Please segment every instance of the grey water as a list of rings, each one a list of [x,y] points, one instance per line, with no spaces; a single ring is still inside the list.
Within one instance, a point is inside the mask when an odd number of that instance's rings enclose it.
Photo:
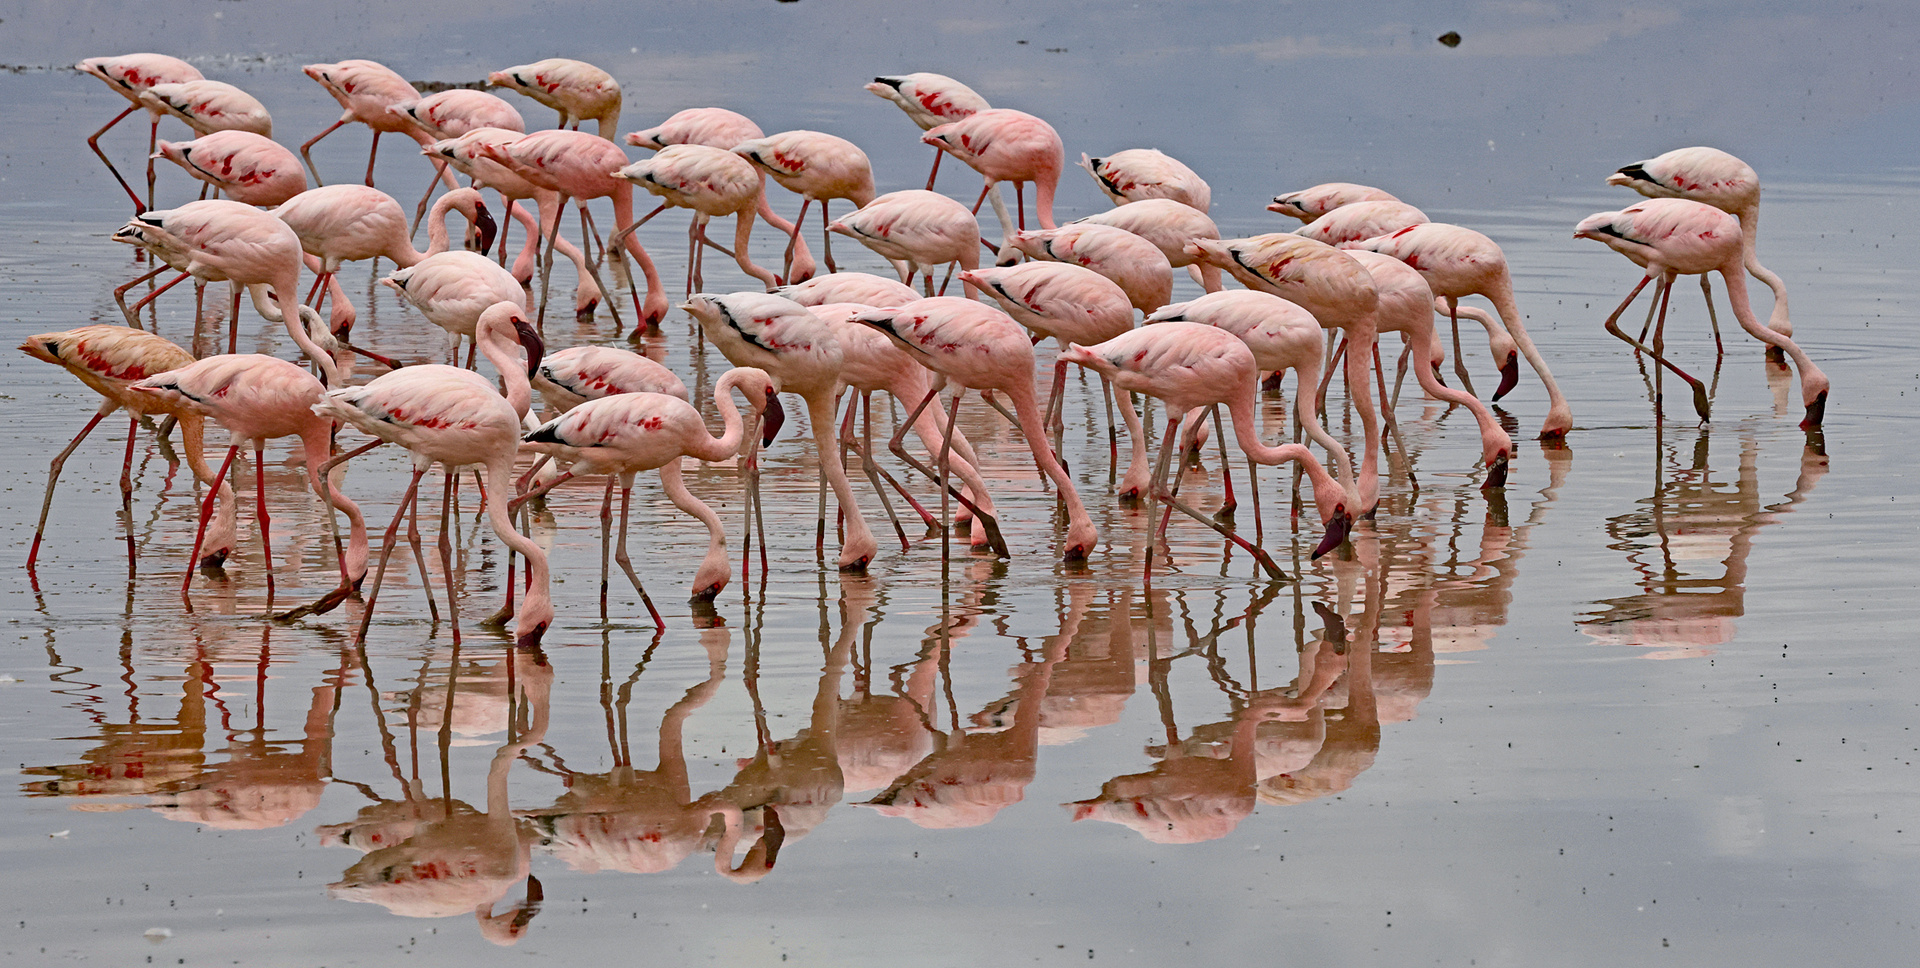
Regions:
[[[1016,430],[988,410],[963,415],[1003,509],[1010,561],[941,552],[910,518],[904,554],[870,489],[859,491],[882,548],[868,576],[842,576],[815,557],[816,467],[801,426],[764,453],[770,573],[730,585],[706,615],[682,601],[706,538],[642,477],[635,496],[634,560],[669,625],[659,637],[616,572],[609,620],[600,620],[598,483],[561,488],[534,525],[553,555],[557,619],[541,653],[509,660],[506,637],[475,626],[504,591],[505,553],[463,493],[451,572],[464,639],[431,618],[404,545],[363,648],[352,643],[361,604],[291,625],[269,623],[249,500],[236,558],[180,600],[197,494],[144,433],[135,443],[132,518],[119,511],[126,421],[107,419],[66,466],[38,571],[0,584],[0,764],[13,774],[0,795],[0,959],[10,963],[318,965],[633,960],[664,964],[1222,964],[1274,959],[1367,965],[1900,963],[1920,928],[1919,634],[1913,417],[1920,395],[1916,15],[1907,5],[1557,4],[1192,5],[772,3],[316,4],[29,5],[0,15],[0,323],[8,340],[121,318],[110,291],[150,268],[108,238],[132,207],[84,142],[126,102],[70,65],[85,57],[150,49],[182,57],[266,103],[282,144],[298,145],[339,116],[301,64],[369,57],[416,81],[455,84],[551,55],[605,67],[625,88],[624,132],[688,107],[729,106],[771,131],[815,127],[865,148],[882,191],[921,187],[933,155],[901,112],[860,89],[875,74],[936,70],[1055,125],[1071,159],[1141,146],[1165,149],[1207,178],[1226,235],[1291,229],[1262,206],[1274,194],[1332,180],[1372,183],[1504,246],[1522,308],[1576,415],[1564,449],[1533,442],[1546,397],[1530,373],[1502,404],[1520,450],[1505,494],[1481,492],[1471,416],[1403,394],[1396,471],[1349,551],[1312,562],[1313,528],[1291,524],[1285,475],[1262,475],[1264,545],[1298,581],[1271,583],[1207,529],[1175,519],[1169,558],[1149,589],[1139,581],[1149,514],[1112,498],[1097,386],[1070,384],[1064,452],[1103,537],[1084,568],[1058,562],[1052,507]],[[1714,420],[1701,425],[1673,395],[1659,419],[1647,365],[1600,327],[1640,271],[1571,231],[1576,220],[1638,198],[1603,181],[1618,166],[1696,143],[1739,154],[1765,184],[1759,257],[1790,286],[1796,337],[1834,382],[1823,433],[1800,432],[1797,391],[1719,307],[1727,353],[1718,367],[1696,286],[1677,287],[1667,328],[1674,357],[1714,379]],[[99,405],[93,392],[42,362],[5,356],[4,554],[24,564],[48,463]],[[280,602],[318,595],[335,571],[293,451],[279,444],[267,459]],[[342,273],[362,315],[355,337],[406,359],[437,359],[444,339],[357,264]],[[644,348],[702,387],[727,366],[676,309]],[[383,524],[406,482],[406,462],[378,451],[354,462],[345,486]],[[376,182],[410,206],[428,171],[403,139],[381,139]],[[364,171],[368,131],[348,125],[314,149],[329,184]],[[675,295],[685,264],[684,220],[663,214],[640,233]],[[735,467],[687,475],[736,532],[744,512]],[[593,321],[549,323],[549,344],[625,343],[604,306]],[[140,170],[148,133],[136,115],[100,139],[123,173]],[[1090,177],[1069,166],[1056,205],[1062,221],[1107,208]],[[191,334],[185,286],[145,317],[170,339]],[[291,355],[288,339],[246,315],[242,349]],[[1182,490],[1210,511],[1226,494],[1212,460]],[[187,202],[198,189],[163,161],[156,201]],[[950,161],[938,187],[971,203],[977,176]],[[707,259],[709,290],[750,288],[728,260]],[[851,269],[888,270],[850,242],[834,250]],[[1286,402],[1266,399],[1265,436],[1283,433]],[[534,129],[554,123],[543,107],[508,94]],[[1492,381],[1482,342],[1466,339],[1476,380]],[[753,253],[770,260],[783,243],[763,228]],[[1239,526],[1253,526],[1238,467]]]

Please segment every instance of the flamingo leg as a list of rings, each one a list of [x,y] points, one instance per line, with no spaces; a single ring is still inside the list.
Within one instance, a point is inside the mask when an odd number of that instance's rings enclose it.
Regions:
[[[1224,492],[1222,505],[1217,514],[1222,517],[1230,517],[1238,506],[1231,480],[1230,460],[1225,444],[1226,437],[1217,404],[1208,408],[1215,428],[1215,437],[1222,462],[1222,475]]]
[[[599,242],[600,259],[583,259],[583,264],[586,272],[598,291],[605,293],[609,291],[601,279],[598,269],[601,262],[619,258],[618,250],[610,251],[607,243],[601,237],[591,217],[590,211],[585,205],[581,205],[580,210],[583,226],[583,242],[589,238]],[[625,327],[615,300],[608,299],[606,304],[614,321],[616,335]]]
[[[1277,566],[1263,549],[1247,541],[1233,529],[1178,500],[1177,495],[1180,484],[1180,474],[1174,474],[1170,480],[1163,480],[1161,493],[1156,496],[1167,504],[1160,524],[1161,542],[1165,541],[1164,533],[1173,511],[1177,510],[1212,529],[1235,545],[1250,554],[1272,580],[1281,581],[1288,580],[1289,576]]]
[[[230,282],[231,296],[231,302],[229,320],[229,329],[228,354],[237,353],[238,321],[241,298],[241,292],[239,286]]]
[[[448,601],[448,613],[454,647],[458,648],[461,642],[461,633],[458,618],[458,606],[454,591],[452,545],[449,533],[453,518],[452,508],[456,482],[456,475],[451,469],[444,473],[440,526],[437,544]],[[422,581],[430,606],[433,601],[430,580],[423,560],[420,564]],[[417,519],[417,503],[416,499],[413,517]],[[436,612],[433,619],[437,622],[438,617]]]
[[[870,398],[864,393],[848,393],[848,401],[839,439],[843,466],[847,452],[853,450],[859,453],[863,472],[879,498],[901,542],[903,554],[910,550],[910,544],[885,488],[875,470],[875,466],[868,449],[858,445],[853,434],[859,405]],[[867,430],[870,436],[870,412]]]
[[[1447,300],[1449,312],[1455,371],[1467,393],[1477,395],[1473,387],[1463,356],[1458,324],[1457,297],[1449,296]]]
[[[370,187],[375,186],[373,177],[378,145],[382,132],[374,130],[369,156],[369,160],[364,181],[365,186]]]
[[[129,578],[134,576],[136,549],[132,513],[132,496],[133,492],[132,469],[132,461],[138,436],[140,416],[132,413],[120,481],[120,488],[122,500],[122,514],[127,526],[126,539],[128,548],[129,568]]]
[[[267,590],[267,615],[271,617],[275,588],[270,538],[270,519],[265,496],[264,439],[255,441],[254,454],[256,485],[256,518],[262,546]]]
[[[229,447],[227,454],[219,470],[212,479],[215,484],[209,485],[207,495],[202,503],[194,545],[189,558],[189,565],[182,580],[181,593],[187,611],[192,612],[190,593],[193,574],[199,559],[199,552],[212,514],[219,489],[216,482],[226,479],[238,449],[238,444]]]
[[[803,196],[803,204],[794,221],[789,243],[783,255],[783,274],[790,276],[795,248],[799,239],[802,225],[812,202],[811,197]],[[833,263],[829,252],[827,261],[830,272],[834,270]],[[823,203],[823,221],[824,219],[824,201]]]
[[[409,231],[409,239],[418,234],[419,226],[429,208],[433,192],[447,167],[447,163],[439,159],[433,159],[434,173],[431,177],[425,192],[416,206],[416,212]]]
[[[1724,355],[1724,349],[1711,294],[1710,274],[1702,273],[1700,279],[1703,296],[1709,316],[1711,326],[1715,341],[1717,358]]]
[[[1702,421],[1709,420],[1709,405],[1704,386],[1700,381],[1668,361],[1656,350],[1625,334],[1618,326],[1618,319],[1654,276],[1644,276],[1615,311],[1609,316],[1604,325],[1608,332],[1654,358],[1656,362],[1670,370],[1689,384],[1693,392],[1693,400],[1696,411]],[[1656,341],[1660,338],[1656,330]]]
[[[310,150],[312,146],[341,127],[349,122],[350,118],[343,117],[300,146],[300,152],[314,178],[315,187],[323,187],[325,184],[313,163],[310,154]]]
[[[1417,491],[1418,485],[1412,466],[1410,456],[1398,427],[1393,407],[1389,404],[1381,408],[1386,428],[1394,443],[1394,447],[1405,467],[1410,487]],[[1377,341],[1373,347],[1373,368],[1382,402],[1389,400],[1384,374],[1384,368]]]
[[[656,631],[664,631],[665,623],[634,570],[628,553],[627,539],[632,486],[630,474],[621,481],[620,535],[615,559],[636,590],[654,622]]]
[[[98,139],[125,118],[139,108],[139,104],[130,104],[127,108],[86,139],[88,145],[107,167],[135,205],[136,214],[144,213],[149,206],[133,190],[98,144]]]
[[[606,481],[599,515],[602,531],[599,595],[600,617],[603,623],[608,619],[607,601],[609,581],[612,532],[612,501],[616,480],[615,475],[609,474]]]
[[[937,458],[941,496],[941,519],[944,534],[941,541],[942,557],[942,572],[944,577],[949,567],[952,527],[949,474],[953,435],[956,424],[958,406],[966,391],[966,387],[958,387],[949,404],[948,419],[942,435],[942,441]]]
[[[382,554],[374,576],[374,580],[366,595],[360,623],[356,630],[353,641],[357,644],[364,642],[392,552],[397,542],[400,523],[417,498],[419,481],[428,469],[429,465],[416,468],[398,509],[384,536]]]
[[[1179,419],[1183,415],[1170,413],[1166,432],[1163,436],[1154,471],[1149,484],[1150,500],[1157,500],[1164,490],[1163,485],[1171,460],[1174,441],[1177,435]],[[1143,575],[1144,583],[1150,586],[1154,553],[1163,525],[1153,521],[1149,513],[1147,540],[1144,557],[1145,561]],[[1170,518],[1170,508],[1166,514]]]
[[[942,158],[945,152],[936,146],[934,153],[934,160],[926,186],[925,190],[932,191],[934,187],[935,182]]]
[[[415,563],[422,588],[428,604],[432,622],[437,625],[440,620],[438,606],[433,594],[431,577],[423,551],[423,546],[418,525],[418,504],[417,499],[408,516],[407,523],[407,538]],[[443,569],[448,577],[448,587],[450,602],[452,596],[451,573],[450,569]],[[445,513],[446,494],[443,490],[443,518]],[[451,474],[449,472],[447,489],[449,491]],[[442,534],[445,534],[443,522]]]
[[[31,572],[34,568],[42,541],[56,483],[67,459],[104,418],[118,409],[118,405],[109,401],[103,401],[98,411],[82,428],[65,449],[55,456],[51,462],[47,486],[39,519],[27,562],[27,568]]]
[[[831,224],[832,220],[828,210],[829,200],[824,198],[820,200],[822,210],[821,216],[824,258],[830,273],[839,271],[831,252],[831,243],[832,233],[825,227]]]
[[[863,468],[902,537],[903,553],[910,550],[904,531],[881,484],[883,478],[913,509],[920,517],[930,532],[937,528],[937,522],[900,484],[897,480],[880,468],[872,455],[872,437],[870,393],[862,391],[859,400],[862,412],[862,428],[863,436],[857,445],[860,451]]]
[[[555,244],[559,234],[561,220],[569,197],[564,194],[558,194],[555,206],[556,216],[551,227],[540,259],[541,281],[541,291],[536,323],[536,330],[544,335],[544,320],[550,293],[550,282]]]
[[[157,132],[159,119],[156,115],[151,121],[146,170],[147,192],[146,205],[147,209],[152,209],[156,174],[154,166],[155,156],[157,152]]]
[[[125,293],[141,283],[151,280],[169,268],[163,263],[144,274],[118,287],[113,290],[115,300],[121,309],[131,328],[138,329],[142,328],[136,314],[128,308],[125,302]]]

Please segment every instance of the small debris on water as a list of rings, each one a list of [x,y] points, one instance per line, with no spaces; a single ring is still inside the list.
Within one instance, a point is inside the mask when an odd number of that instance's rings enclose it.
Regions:
[[[1448,31],[1437,38],[1438,42],[1444,46],[1450,48],[1457,48],[1460,44],[1462,39],[1460,34],[1455,31]]]

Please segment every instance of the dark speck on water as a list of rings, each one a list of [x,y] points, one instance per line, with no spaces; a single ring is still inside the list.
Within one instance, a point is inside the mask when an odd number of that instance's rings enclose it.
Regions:
[[[1439,43],[1449,48],[1455,48],[1459,46],[1462,40],[1461,35],[1455,31],[1448,31],[1437,38]]]

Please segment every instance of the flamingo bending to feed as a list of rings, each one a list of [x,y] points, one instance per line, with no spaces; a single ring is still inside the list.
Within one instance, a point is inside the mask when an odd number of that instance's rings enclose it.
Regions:
[[[1080,265],[1107,277],[1125,291],[1133,307],[1144,313],[1152,313],[1171,301],[1171,265],[1155,243],[1128,230],[1084,220],[1049,230],[1014,233],[1013,246],[1032,258]]]
[[[871,83],[864,85],[864,89],[890,101],[900,108],[924,131],[951,122],[962,120],[991,107],[987,101],[966,85],[950,77],[934,73],[920,72],[896,76],[877,76]],[[932,191],[944,151],[936,147],[933,165],[924,189]]]
[[[772,177],[783,187],[804,197],[801,210],[793,223],[787,257],[789,272],[801,226],[813,201],[821,202],[824,256],[829,273],[839,271],[831,253],[830,234],[824,227],[832,221],[827,207],[833,198],[847,199],[857,208],[871,202],[876,195],[869,157],[851,141],[818,131],[794,130],[763,138],[750,139],[735,145],[732,150]]]
[[[130,389],[212,419],[230,431],[233,439],[220,471],[224,477],[244,442],[251,442],[256,474],[256,518],[266,568],[267,610],[271,615],[275,589],[266,499],[264,447],[266,440],[286,436],[300,436],[309,483],[314,494],[349,518],[350,530],[348,545],[339,555],[340,585],[316,602],[290,612],[287,616],[324,613],[335,607],[357,588],[366,573],[368,544],[364,518],[357,504],[318,474],[329,459],[334,423],[313,410],[326,391],[319,381],[295,364],[274,357],[256,354],[215,355],[133,384]],[[190,586],[215,496],[211,491],[201,512],[192,557],[181,589],[191,611]]]
[[[1792,359],[1798,371],[1805,410],[1802,429],[1817,429],[1823,421],[1830,384],[1826,376],[1791,338],[1758,323],[1748,300],[1743,264],[1747,254],[1745,238],[1737,218],[1706,203],[1676,198],[1654,198],[1620,211],[1596,213],[1577,224],[1574,236],[1600,241],[1646,269],[1646,275],[1608,319],[1606,328],[1687,380],[1694,388],[1697,403],[1704,392],[1698,381],[1667,362],[1662,354],[1665,301],[1663,297],[1652,349],[1620,332],[1616,320],[1650,280],[1660,278],[1669,289],[1676,275],[1721,272],[1736,319],[1748,333]]]
[[[977,219],[964,205],[944,195],[924,190],[908,190],[882,195],[856,211],[830,223],[828,230],[852,237],[900,267],[902,284],[910,285],[915,273],[924,273],[923,285],[927,296],[934,296],[932,268],[941,264],[957,263],[962,270],[978,267],[980,240]],[[970,283],[966,284],[969,294],[975,293]]]
[[[1186,268],[1194,280],[1208,293],[1221,290],[1221,269],[1198,260],[1185,251],[1187,243],[1196,239],[1218,240],[1221,236],[1218,227],[1206,213],[1181,202],[1160,198],[1147,198],[1120,205],[1108,211],[1078,219],[1067,224],[1097,224],[1121,229],[1142,237],[1159,249],[1171,268]]]
[[[171,401],[133,392],[131,385],[150,376],[185,366],[194,361],[191,353],[157,335],[121,326],[100,324],[30,336],[18,348],[36,359],[63,367],[104,398],[94,416],[51,462],[46,492],[27,562],[30,575],[34,570],[56,484],[68,457],[104,418],[125,407],[131,416],[128,445],[120,479],[122,505],[130,517],[134,439],[143,416],[162,414],[176,417],[186,458],[196,478],[220,493],[219,510],[202,564],[214,566],[222,562],[234,546],[235,516],[231,491],[222,476],[216,476],[204,460],[204,417]],[[130,565],[133,553],[133,536],[128,534]]]
[[[775,293],[806,306],[813,307],[836,303],[862,303],[876,307],[897,306],[922,297],[902,282],[863,272],[844,271],[817,276],[802,283],[791,284],[776,289]]]
[[[1674,150],[1622,168],[1607,178],[1608,185],[1622,185],[1650,198],[1668,197],[1689,199],[1708,204],[1737,217],[1742,229],[1743,262],[1749,273],[1763,282],[1773,293],[1775,302],[1768,321],[1769,328],[1784,336],[1792,337],[1786,288],[1782,279],[1759,262],[1756,253],[1760,190],[1758,175],[1747,163],[1724,151],[1708,147],[1693,147]],[[1701,279],[1704,294],[1708,276],[1702,272]],[[1713,307],[1708,294],[1709,313]]]
[[[976,212],[990,194],[1004,233],[1000,258],[1009,258],[1016,227],[994,187],[1001,181],[1013,181],[1016,193],[1017,230],[1025,231],[1024,185],[1032,181],[1036,190],[1036,212],[1041,229],[1054,229],[1053,200],[1064,161],[1064,151],[1058,131],[1042,119],[1027,113],[1008,109],[981,110],[964,119],[929,129],[921,140],[957,157],[984,176],[983,188],[971,211]]]
[[[1296,230],[1296,234],[1332,245],[1338,246],[1345,242],[1362,240],[1396,232],[1409,226],[1429,222],[1429,218],[1418,208],[1399,201],[1373,200],[1342,205]]]
[[[832,489],[846,521],[846,534],[837,562],[841,571],[863,571],[877,552],[877,544],[848,483],[835,434],[835,394],[845,357],[831,325],[793,301],[767,293],[742,292],[723,295],[697,294],[681,307],[697,319],[706,335],[734,366],[759,368],[770,374],[779,390],[801,396],[806,405],[820,469]]]
[[[202,136],[223,130],[241,130],[271,138],[272,122],[270,114],[260,102],[242,89],[228,83],[203,78],[196,80],[152,85],[140,94],[140,103],[151,110],[156,108],[185,122]]]
[[[509,302],[525,310],[527,295],[512,274],[478,253],[457,250],[431,255],[408,267],[399,269],[380,280],[417,309],[430,321],[453,336],[452,358],[457,361],[460,337],[469,338],[468,365],[472,365],[475,353],[483,344],[477,333],[479,321],[485,312],[499,302]]]
[[[281,204],[307,189],[306,177],[293,153],[269,138],[244,130],[221,130],[184,142],[159,141],[157,154],[176,163],[195,178],[226,194],[232,200],[253,206],[272,206]]]
[[[766,413],[761,442],[770,445],[782,421],[773,379],[762,370],[735,367],[721,376],[713,388],[714,400],[725,428],[718,438],[710,434],[699,412],[684,399],[666,394],[643,392],[618,394],[587,402],[525,434],[522,440],[540,452],[574,461],[573,468],[528,496],[533,496],[581,473],[616,475],[621,489],[620,534],[616,559],[646,604],[658,630],[666,625],[646,594],[627,554],[627,538],[632,486],[637,472],[657,469],[664,493],[675,506],[707,525],[710,546],[695,575],[691,601],[710,602],[729,582],[731,575],[724,528],[718,515],[684,487],[680,462],[688,456],[716,464],[736,457],[748,427],[731,399],[737,386],[757,416]]]
[[[490,73],[487,83],[523,94],[557,111],[561,128],[573,127],[576,131],[584,120],[596,121],[600,137],[612,142],[622,106],[622,93],[618,82],[606,71],[585,62],[562,58],[551,58]]]
[[[931,297],[891,309],[879,309],[854,315],[853,321],[876,328],[891,337],[913,357],[954,386],[940,456],[943,519],[948,512],[946,471],[955,417],[966,390],[994,390],[1005,394],[1014,404],[1020,427],[1038,469],[1054,481],[1071,521],[1060,553],[1065,560],[1084,560],[1100,537],[1079,497],[1073,483],[1048,444],[1044,419],[1037,404],[1033,379],[1034,359],[1031,339],[1019,324],[999,309],[974,300],[955,297]],[[939,389],[934,388],[924,397],[909,422],[934,401]]]
[[[1396,196],[1377,188],[1350,183],[1336,182],[1317,185],[1304,190],[1275,196],[1266,209],[1310,223],[1329,212],[1346,205],[1369,201],[1400,201]]]
[[[1204,214],[1210,211],[1211,187],[1187,166],[1157,149],[1127,149],[1102,158],[1091,158],[1083,152],[1080,164],[1097,182],[1102,192],[1117,206],[1148,199],[1167,199],[1187,205]]]
[[[482,143],[504,145],[525,136],[520,132],[504,128],[477,128],[455,138],[437,141],[422,150],[445,161],[472,179],[473,187],[493,190],[501,196],[508,216],[521,223],[528,235],[510,271],[524,285],[531,283],[542,240],[552,235],[556,250],[575,265],[578,277],[575,299],[576,318],[589,318],[603,296],[583,253],[571,241],[549,231],[561,215],[558,194],[530,183],[513,169],[496,162],[481,150]],[[506,265],[505,231],[500,232],[499,264]],[[534,215],[530,215],[516,202],[529,199],[534,201]]]
[[[199,70],[186,62],[167,55],[152,53],[134,53],[124,55],[89,58],[78,63],[75,70],[97,77],[130,102],[128,107],[87,138],[87,142],[133,201],[136,214],[151,207],[155,176],[152,154],[156,147],[158,124],[165,111],[160,105],[142,102],[141,95],[156,84],[187,82],[204,78]],[[99,146],[98,139],[134,111],[145,107],[151,117],[150,136],[147,152],[147,196],[145,202],[131,188]]]
[[[446,468],[448,493],[455,470],[470,465],[484,465],[488,477],[483,499],[490,524],[501,541],[529,560],[529,577],[525,598],[518,610],[514,632],[516,645],[523,649],[537,648],[554,615],[549,592],[547,556],[541,547],[514,529],[506,504],[514,489],[511,473],[531,395],[528,374],[538,368],[544,346],[517,305],[508,303],[492,305],[478,323],[478,342],[499,371],[509,393],[504,397],[491,381],[471,371],[437,364],[410,366],[383,375],[365,385],[331,391],[313,406],[317,413],[351,425],[377,440],[329,462],[329,466],[384,443],[397,443],[411,452],[414,473],[385,536],[383,550],[355,638],[364,641],[401,520],[417,499],[420,479],[436,462]],[[526,351],[526,366],[520,366],[504,343],[516,340]],[[445,507],[443,503],[442,566],[451,550],[445,539]]]
[[[526,130],[524,120],[512,105],[496,95],[465,88],[456,88],[436,93],[415,101],[401,101],[390,106],[389,111],[403,118],[423,135],[422,152],[433,160],[434,172],[415,210],[414,231],[425,214],[435,185],[445,179],[450,190],[457,185],[446,171],[449,161],[434,150],[435,144],[484,128],[492,128],[522,133]]]
[[[331,125],[300,146],[300,153],[317,184],[324,184],[309,154],[313,145],[348,123],[359,122],[367,125],[374,133],[364,183],[371,188],[378,143],[383,133],[399,133],[411,137],[423,144],[430,140],[403,117],[389,110],[397,103],[420,100],[420,93],[399,74],[372,60],[354,59],[333,63],[317,63],[304,66],[303,72],[324,87],[343,107],[343,114]]]
[[[662,208],[620,229],[608,244],[614,247],[667,206],[693,209],[695,216],[689,231],[689,255],[688,295],[703,288],[702,259],[703,245],[730,252],[743,271],[770,289],[782,283],[774,273],[753,263],[747,251],[762,192],[762,176],[747,159],[723,149],[700,145],[670,145],[649,158],[621,168],[612,174],[639,186],[664,200]],[[733,250],[728,250],[708,237],[706,225],[713,217],[735,215],[736,227]]]
[[[1457,307],[1460,298],[1477,293],[1492,302],[1507,334],[1532,366],[1548,392],[1550,406],[1539,436],[1543,439],[1563,438],[1572,426],[1571,409],[1554,380],[1546,362],[1526,332],[1524,320],[1513,297],[1512,277],[1504,254],[1498,245],[1481,233],[1454,224],[1418,223],[1388,235],[1343,244],[1342,248],[1371,250],[1397,258],[1419,271],[1437,297],[1445,300],[1453,324],[1457,329]]]
[[[1169,419],[1154,477],[1152,496],[1166,504],[1159,526],[1150,530],[1145,572],[1150,581],[1155,535],[1163,531],[1176,508],[1213,528],[1253,556],[1273,578],[1286,577],[1264,550],[1177,500],[1178,474],[1168,469],[1181,418],[1189,411],[1223,404],[1228,408],[1238,443],[1249,458],[1269,465],[1298,460],[1312,481],[1313,498],[1327,532],[1311,556],[1316,559],[1343,543],[1352,524],[1349,491],[1335,480],[1305,446],[1292,443],[1272,448],[1259,439],[1255,430],[1254,400],[1259,369],[1247,344],[1229,331],[1196,323],[1168,322],[1136,329],[1092,347],[1071,346],[1061,355],[1071,362],[1099,371],[1122,390],[1148,394],[1165,402]]]

